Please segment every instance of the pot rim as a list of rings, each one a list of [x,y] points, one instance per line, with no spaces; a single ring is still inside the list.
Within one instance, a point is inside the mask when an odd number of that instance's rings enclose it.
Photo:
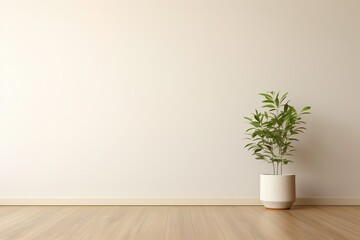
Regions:
[[[260,174],[260,176],[290,176],[288,177],[293,176],[295,176],[295,174],[281,174],[277,175],[271,174]]]

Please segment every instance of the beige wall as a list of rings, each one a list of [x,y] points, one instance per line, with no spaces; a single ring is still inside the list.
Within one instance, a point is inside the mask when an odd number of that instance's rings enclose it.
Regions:
[[[313,114],[308,117],[308,131],[302,138],[298,159],[286,172],[297,173],[298,196],[360,196],[360,190],[360,111],[360,0],[257,1],[224,0],[212,1],[159,1],[73,1],[32,1],[2,0],[1,4],[0,57],[1,64],[0,141],[0,197],[33,196],[258,196],[259,173],[271,172],[270,166],[257,162],[243,149],[245,124],[242,117],[260,106],[257,93],[268,90],[289,91],[294,104],[299,107],[308,104],[313,107]]]

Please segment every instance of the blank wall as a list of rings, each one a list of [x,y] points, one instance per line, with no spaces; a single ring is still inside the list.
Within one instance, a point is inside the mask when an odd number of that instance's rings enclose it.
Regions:
[[[250,153],[243,149],[246,125],[242,118],[259,107],[261,98],[257,94],[266,90],[288,91],[294,106],[311,105],[313,114],[307,117],[308,131],[301,137],[295,162],[285,172],[297,174],[297,191],[299,196],[360,196],[360,166],[360,107],[360,2],[354,0],[256,1],[252,0],[184,1],[147,0],[135,1],[36,1],[1,1],[0,58],[0,197],[171,196],[258,196],[259,174],[271,172],[271,166],[254,160]]]

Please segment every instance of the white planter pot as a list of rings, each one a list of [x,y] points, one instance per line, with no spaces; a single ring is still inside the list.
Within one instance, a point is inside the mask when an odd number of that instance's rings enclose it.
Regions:
[[[263,174],[265,175],[260,175],[260,199],[265,207],[271,209],[289,209],[296,200],[295,181],[295,175],[267,175]]]

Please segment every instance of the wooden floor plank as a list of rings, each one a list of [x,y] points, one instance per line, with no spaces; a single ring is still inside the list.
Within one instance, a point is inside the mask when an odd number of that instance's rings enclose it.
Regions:
[[[213,207],[205,207],[195,206],[190,208],[193,227],[195,235],[195,239],[206,239],[210,240],[221,239],[225,239],[225,236],[217,222],[215,217],[212,212],[212,208],[215,208]]]
[[[195,239],[195,235],[192,220],[190,207],[186,206],[181,206],[177,207],[169,207],[168,210],[166,225],[165,234],[165,239],[180,240]]]
[[[229,240],[236,239],[265,239],[266,236],[260,234],[263,234],[257,231],[257,226],[254,221],[254,217],[248,211],[250,207],[243,207],[239,208],[233,207],[223,207],[219,209],[215,207],[211,209],[215,217],[217,222],[225,237],[225,239],[231,239]],[[246,211],[240,211],[244,209]]]

